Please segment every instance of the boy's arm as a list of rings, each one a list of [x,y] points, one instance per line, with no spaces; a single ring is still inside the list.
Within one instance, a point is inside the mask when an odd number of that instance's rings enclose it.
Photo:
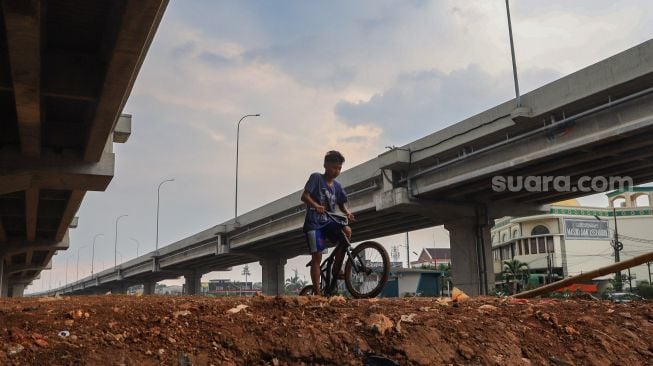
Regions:
[[[355,221],[355,217],[353,213],[348,209],[345,203],[340,203],[339,206],[340,210],[345,214],[350,221]]]
[[[319,204],[311,197],[309,192],[308,191],[304,191],[301,197],[301,200],[309,206],[309,209],[313,208],[319,213],[323,213],[327,210],[326,209],[325,207]]]

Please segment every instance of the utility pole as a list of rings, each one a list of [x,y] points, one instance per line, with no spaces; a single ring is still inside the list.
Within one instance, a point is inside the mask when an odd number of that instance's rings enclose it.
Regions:
[[[409,239],[409,234],[410,233],[406,232],[406,244],[407,262],[407,268],[409,269],[411,268],[410,263],[410,258]]]
[[[623,244],[619,241],[618,234],[617,222],[616,211],[615,207],[613,207],[614,226],[614,236],[613,243],[615,262],[616,263],[620,262],[620,257],[619,253],[623,248]],[[622,291],[622,277],[621,270],[616,272],[615,285],[615,291]]]
[[[647,262],[648,270],[649,281],[649,285],[653,285],[651,283],[652,280],[651,279],[651,263],[653,262]]]

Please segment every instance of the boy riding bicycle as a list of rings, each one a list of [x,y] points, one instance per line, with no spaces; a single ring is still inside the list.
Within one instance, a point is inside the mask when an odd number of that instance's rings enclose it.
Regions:
[[[347,195],[342,186],[334,179],[339,175],[345,160],[344,156],[338,151],[328,151],[324,158],[324,174],[316,173],[311,174],[305,186],[301,199],[307,206],[305,221],[303,229],[306,236],[309,251],[312,256],[310,273],[315,295],[321,294],[320,283],[320,264],[322,257],[322,252],[327,248],[338,244],[341,229],[351,239],[352,230],[348,225],[341,228],[326,212],[335,212],[336,206],[347,216],[348,220],[353,221],[355,216],[348,210],[345,204],[348,200]],[[334,279],[338,277],[345,253],[340,249],[336,254],[333,270]]]

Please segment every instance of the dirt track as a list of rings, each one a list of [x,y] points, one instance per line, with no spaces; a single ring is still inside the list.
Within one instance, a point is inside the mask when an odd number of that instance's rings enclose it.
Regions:
[[[521,302],[492,298],[477,298],[456,305],[432,298],[356,300],[286,297],[222,298],[144,296],[90,296],[58,299],[0,299],[0,364],[62,365],[75,364],[102,365],[151,365],[332,364],[373,365],[392,364],[389,359],[401,364],[437,365],[448,364],[533,365],[631,365],[653,364],[653,303],[616,304],[604,301],[580,300],[536,300]]]

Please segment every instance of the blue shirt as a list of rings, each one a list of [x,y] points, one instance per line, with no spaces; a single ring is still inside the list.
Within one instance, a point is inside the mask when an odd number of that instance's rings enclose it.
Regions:
[[[310,176],[303,190],[308,193],[315,202],[325,207],[327,211],[334,212],[339,205],[347,202],[348,200],[346,192],[338,182],[334,180],[330,188],[326,182],[323,174],[319,173],[313,173]],[[304,226],[304,232],[319,229],[326,225],[329,221],[328,216],[324,213],[320,214],[315,210],[308,206],[306,214]]]

